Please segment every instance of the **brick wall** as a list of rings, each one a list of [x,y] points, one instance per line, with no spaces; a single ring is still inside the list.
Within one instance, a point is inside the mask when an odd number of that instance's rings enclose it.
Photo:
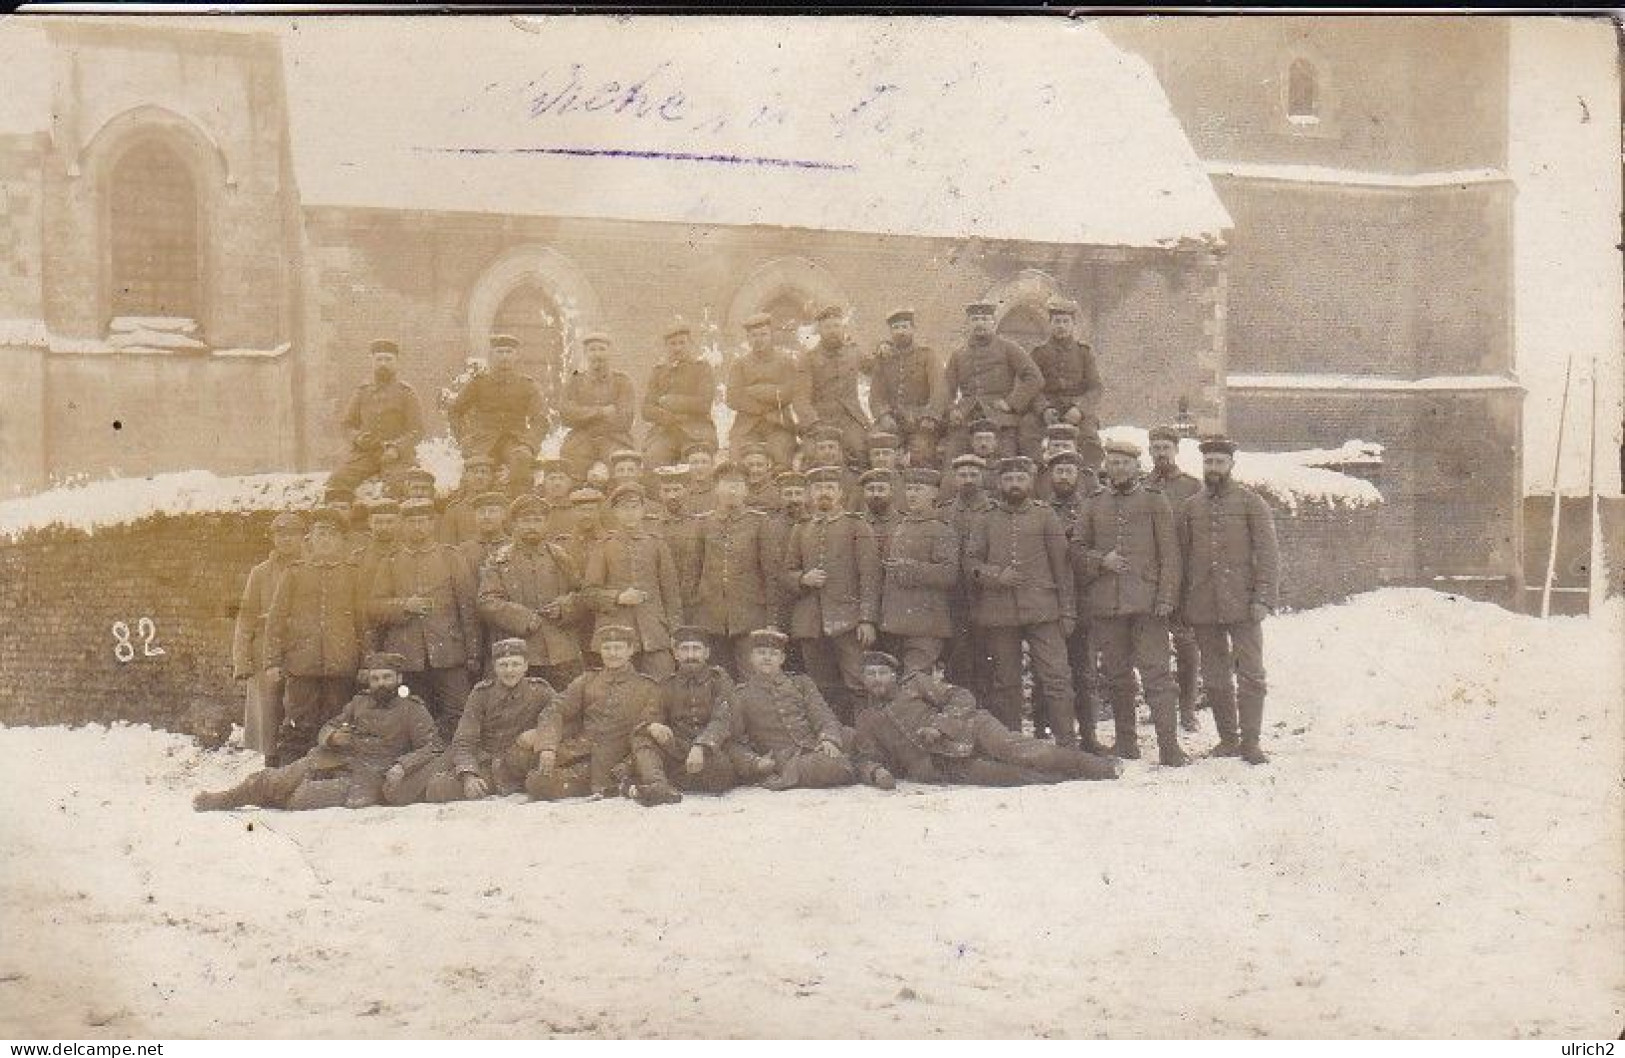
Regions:
[[[231,679],[230,648],[236,612],[249,569],[268,554],[269,513],[160,517],[95,533],[51,530],[0,543],[0,633],[0,723],[11,725],[129,721],[187,733],[202,733],[214,716],[241,719],[241,692]],[[1282,554],[1282,604],[1292,610],[1322,605],[1377,586],[1380,579],[1372,554],[1376,511],[1336,511],[1303,504],[1296,513],[1276,511]],[[122,663],[116,656],[115,621],[129,626],[134,659]],[[139,621],[150,617],[162,656],[145,657]]]

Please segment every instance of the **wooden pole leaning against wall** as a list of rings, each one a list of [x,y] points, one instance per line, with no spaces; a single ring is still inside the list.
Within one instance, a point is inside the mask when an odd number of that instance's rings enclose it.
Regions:
[[[1552,512],[1547,566],[1542,593],[1540,616],[1544,618],[1550,617],[1550,605],[1555,574],[1561,513],[1561,463],[1574,357],[1572,350],[1568,357],[1559,415],[1552,481]]]

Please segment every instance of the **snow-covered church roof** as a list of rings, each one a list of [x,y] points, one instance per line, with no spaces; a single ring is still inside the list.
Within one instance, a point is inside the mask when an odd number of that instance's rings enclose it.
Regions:
[[[282,43],[293,163],[301,200],[307,204],[795,228],[1135,247],[1212,244],[1232,225],[1150,67],[1087,23],[1051,18],[466,16],[454,18],[274,18],[190,17],[141,20],[140,29],[274,34]],[[0,45],[11,73],[0,97],[0,132],[42,132],[51,129],[52,64],[42,19],[0,19]]]

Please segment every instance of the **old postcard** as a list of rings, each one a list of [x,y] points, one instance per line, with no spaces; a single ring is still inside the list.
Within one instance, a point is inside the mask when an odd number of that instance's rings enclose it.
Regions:
[[[1619,85],[1611,21],[1520,17],[154,17],[38,14],[0,23],[0,853],[0,1034],[18,1038],[1614,1038],[1625,1023],[1625,787]]]

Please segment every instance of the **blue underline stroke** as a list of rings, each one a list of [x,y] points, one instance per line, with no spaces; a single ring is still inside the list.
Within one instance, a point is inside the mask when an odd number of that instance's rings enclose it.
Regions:
[[[537,154],[557,156],[621,158],[756,166],[834,171],[854,171],[859,168],[855,164],[804,159],[728,154],[576,147],[538,147],[516,148],[472,147],[418,147],[418,151],[437,153],[488,154]]]

